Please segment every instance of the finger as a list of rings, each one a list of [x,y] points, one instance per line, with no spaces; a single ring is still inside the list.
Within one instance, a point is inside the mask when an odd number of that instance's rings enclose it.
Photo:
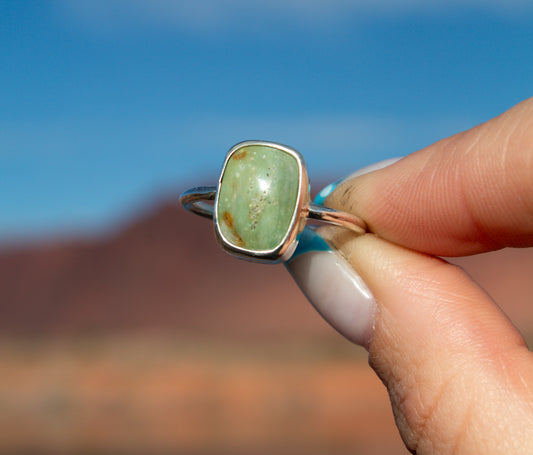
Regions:
[[[374,329],[368,343],[370,363],[388,389],[397,425],[408,448],[418,454],[479,453],[533,453],[533,360],[520,334],[491,300],[463,271],[439,259],[405,249],[370,234],[357,237],[336,228],[326,228],[319,230],[341,253],[362,278],[372,293],[375,303],[374,320],[368,322]]]
[[[357,214],[365,220],[373,232],[386,239],[419,251],[446,256],[463,255],[498,249],[507,246],[520,247],[533,245],[533,97],[491,120],[470,130],[440,141],[385,168],[341,183],[327,198],[326,205]]]

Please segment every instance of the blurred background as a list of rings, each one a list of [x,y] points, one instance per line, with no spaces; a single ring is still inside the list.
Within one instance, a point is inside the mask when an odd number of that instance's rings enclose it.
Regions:
[[[0,453],[167,454],[406,454],[395,429],[385,389],[367,366],[365,351],[346,342],[312,310],[282,266],[253,265],[228,257],[216,245],[210,223],[178,208],[177,195],[189,186],[214,183],[226,151],[236,142],[253,138],[281,142],[300,150],[306,158],[314,192],[349,172],[379,160],[401,156],[495,116],[533,94],[533,4],[527,0],[404,1],[386,0],[272,0],[268,2],[237,0],[54,0],[41,2],[0,0],[0,439]],[[484,286],[529,340],[533,338],[532,251],[526,248],[455,260]]]

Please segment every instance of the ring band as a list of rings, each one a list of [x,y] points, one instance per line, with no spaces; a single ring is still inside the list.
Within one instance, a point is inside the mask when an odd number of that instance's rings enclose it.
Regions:
[[[309,182],[303,157],[296,150],[280,144],[262,141],[246,141],[238,144],[231,148],[226,157],[217,186],[202,186],[189,189],[180,195],[180,201],[184,208],[198,215],[209,218],[213,217],[217,239],[223,248],[231,254],[247,260],[270,263],[289,259],[296,247],[299,235],[304,228],[308,218],[344,227],[360,235],[367,231],[367,224],[358,216],[310,203]],[[214,200],[214,204],[207,203]]]
[[[322,221],[347,228],[359,234],[366,233],[366,224],[360,217],[333,209],[311,203],[309,205],[308,218]],[[205,203],[205,201],[214,201],[216,197],[217,187],[213,186],[205,186],[192,188],[182,193],[180,197],[180,201],[184,208],[198,215],[208,218],[213,218],[214,210],[214,206],[210,204]]]

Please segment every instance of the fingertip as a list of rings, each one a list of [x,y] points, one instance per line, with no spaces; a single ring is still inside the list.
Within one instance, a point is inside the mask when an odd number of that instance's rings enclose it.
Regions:
[[[365,281],[375,298],[377,305],[373,335],[369,345],[369,361],[388,389],[399,429],[409,448],[420,453],[446,452],[446,448],[458,445],[467,453],[483,453],[483,438],[490,434],[490,428],[500,424],[501,413],[512,414],[514,406],[502,410],[501,405],[517,394],[508,377],[510,370],[517,371],[513,353],[524,350],[519,333],[489,297],[460,269],[442,260],[398,246],[370,234],[351,239],[340,231],[329,230],[329,240],[342,254]],[[463,423],[468,417],[472,429],[463,427]],[[499,440],[489,438],[494,447],[499,447]],[[491,400],[484,400],[483,396],[490,396]]]
[[[375,300],[365,283],[344,258],[315,230],[307,227],[302,234],[296,252],[285,265],[288,270],[310,302],[329,324],[348,339],[355,343],[367,348],[371,339],[375,312]]]
[[[444,256],[463,256],[508,247],[533,246],[533,219],[530,214],[533,203],[533,162],[530,151],[533,138],[533,98],[516,106],[503,114],[473,128],[441,140],[409,155],[395,165],[361,177],[343,181],[329,194],[325,203],[329,207],[356,214],[364,219],[373,232],[390,241],[428,254]]]

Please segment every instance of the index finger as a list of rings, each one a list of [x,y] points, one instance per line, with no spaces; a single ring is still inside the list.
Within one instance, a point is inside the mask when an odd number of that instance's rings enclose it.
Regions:
[[[374,233],[395,243],[430,254],[446,256],[459,256],[508,247],[533,246],[533,97],[517,105],[508,111],[470,130],[450,137],[412,154],[385,168],[343,182],[326,198],[325,205],[354,213],[362,217]]]

